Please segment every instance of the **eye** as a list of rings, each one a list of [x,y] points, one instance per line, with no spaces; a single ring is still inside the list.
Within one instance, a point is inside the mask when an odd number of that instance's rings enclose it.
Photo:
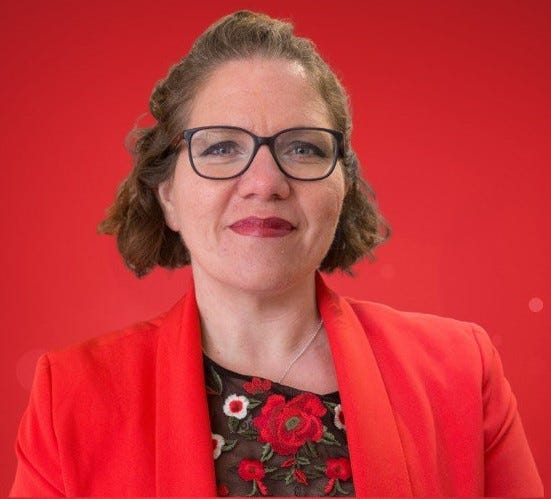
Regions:
[[[325,152],[319,147],[314,144],[307,142],[296,142],[289,144],[288,154],[293,155],[299,157],[326,157]]]
[[[217,156],[221,157],[234,155],[239,153],[238,146],[235,142],[229,141],[219,142],[215,144],[208,146],[201,154],[201,156]]]

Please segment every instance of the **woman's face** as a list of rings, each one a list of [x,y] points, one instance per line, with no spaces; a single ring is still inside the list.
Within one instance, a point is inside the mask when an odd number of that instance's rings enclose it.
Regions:
[[[327,252],[332,241],[341,209],[345,190],[343,172],[340,163],[329,177],[315,181],[301,181],[286,177],[278,168],[267,146],[261,146],[248,170],[239,177],[225,180],[210,180],[198,176],[190,165],[187,147],[183,147],[178,159],[173,177],[159,186],[159,195],[169,227],[180,233],[191,255],[191,263],[195,279],[213,279],[218,283],[234,288],[262,293],[282,291],[311,276]],[[281,130],[294,127],[333,127],[325,104],[309,81],[303,67],[294,62],[280,59],[249,58],[225,63],[214,72],[194,99],[187,128],[214,125],[229,125],[243,128],[259,136],[270,136]]]

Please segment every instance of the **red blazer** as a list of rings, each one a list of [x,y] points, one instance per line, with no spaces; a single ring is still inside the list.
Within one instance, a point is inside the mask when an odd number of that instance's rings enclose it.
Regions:
[[[330,341],[347,428],[347,435],[355,488],[357,496],[482,496],[543,496],[543,489],[518,415],[516,402],[502,371],[501,362],[486,333],[475,325],[429,315],[399,312],[382,305],[337,297],[318,277],[318,304]],[[41,358],[38,365],[29,405],[22,420],[16,446],[18,467],[11,495],[130,496],[216,496],[211,434],[203,374],[199,319],[193,290],[168,313],[156,319]]]

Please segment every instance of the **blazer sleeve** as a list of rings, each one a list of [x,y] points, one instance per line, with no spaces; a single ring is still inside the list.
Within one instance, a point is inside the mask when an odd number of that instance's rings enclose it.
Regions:
[[[474,326],[474,335],[481,353],[483,372],[483,393],[485,486],[485,496],[511,496],[536,497],[543,496],[543,486],[527,441],[517,408],[517,403],[509,384],[504,376],[502,364],[499,355],[484,330],[478,326]]]
[[[57,442],[53,422],[51,369],[48,357],[44,355],[38,361],[29,404],[20,424],[16,444],[17,466],[15,479],[10,492],[10,496],[65,496]]]

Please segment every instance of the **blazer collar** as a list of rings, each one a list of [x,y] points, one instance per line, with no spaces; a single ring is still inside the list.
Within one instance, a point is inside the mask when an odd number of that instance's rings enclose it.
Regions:
[[[162,324],[157,355],[156,454],[156,491],[159,496],[185,496],[192,497],[217,495],[208,407],[204,380],[199,316],[193,288],[166,316]],[[316,282],[318,306],[326,328],[334,361],[345,421],[356,496],[411,496],[412,492],[404,455],[388,394],[366,333],[349,303],[329,289],[318,273]]]
[[[199,315],[193,288],[167,315],[161,327],[157,357],[156,448],[156,496],[212,497],[217,495],[214,466],[212,440],[203,368]]]
[[[317,274],[317,297],[318,305],[327,333],[333,357],[344,416],[355,490],[356,496],[412,496],[412,491],[404,453],[391,404],[375,357],[365,330],[349,303],[326,286],[320,274]]]

